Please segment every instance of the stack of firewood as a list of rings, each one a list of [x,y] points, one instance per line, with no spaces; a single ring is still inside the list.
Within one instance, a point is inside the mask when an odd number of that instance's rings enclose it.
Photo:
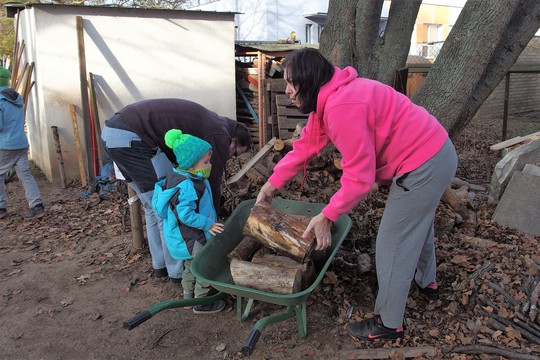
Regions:
[[[312,283],[315,273],[313,262],[310,258],[316,243],[314,233],[308,240],[302,237],[309,221],[309,217],[286,214],[275,208],[270,203],[262,201],[256,204],[252,209],[243,229],[245,237],[239,244],[228,256],[233,281],[237,285],[279,294],[290,294],[298,292],[308,287]]]

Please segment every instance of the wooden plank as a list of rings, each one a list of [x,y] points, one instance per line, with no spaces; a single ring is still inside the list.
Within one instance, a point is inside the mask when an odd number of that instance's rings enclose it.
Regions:
[[[251,158],[245,166],[236,174],[230,178],[227,182],[227,184],[231,184],[236,182],[241,179],[250,168],[251,168],[267,154],[273,147],[276,138],[274,137],[265,145],[259,151],[255,156]]]
[[[279,117],[284,116],[289,116],[304,117],[306,118],[310,115],[302,113],[297,109],[295,108],[291,108],[280,106],[278,106],[277,111]]]
[[[279,105],[294,107],[295,105],[293,104],[291,99],[286,95],[279,94],[277,95],[276,96],[276,104]]]
[[[504,149],[504,148],[512,146],[520,143],[532,138],[536,137],[540,137],[540,132],[536,132],[528,135],[522,136],[518,136],[493,145],[490,148],[490,150],[495,151]]]
[[[266,87],[268,91],[284,93],[285,91],[286,85],[286,81],[283,79],[266,79],[265,81]]]
[[[297,124],[300,123],[305,126],[307,122],[308,118],[307,117],[303,118],[297,117],[291,117],[279,116],[278,118],[278,122],[280,129],[295,129]]]
[[[277,115],[277,119],[278,123],[279,131],[278,131],[280,139],[289,139],[296,128],[298,123],[303,125],[304,127],[307,122],[310,114],[305,114],[299,111],[292,103],[288,96],[284,95],[276,95]]]

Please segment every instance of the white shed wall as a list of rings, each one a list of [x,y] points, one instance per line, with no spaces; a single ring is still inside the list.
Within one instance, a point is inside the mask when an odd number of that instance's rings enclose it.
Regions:
[[[85,140],[81,98],[76,24],[76,15],[83,18],[86,65],[87,72],[93,73],[100,125],[125,105],[145,99],[171,97],[189,99],[198,102],[221,115],[236,119],[234,51],[234,14],[179,11],[130,9],[43,5],[35,5],[22,12],[20,37],[26,42],[25,61],[36,63],[35,74],[35,85],[30,94],[27,111],[28,132],[31,142],[31,156],[43,171],[49,180],[59,180],[58,165],[50,126],[58,126],[67,179],[79,178],[79,173],[69,105],[75,103],[81,140]]]

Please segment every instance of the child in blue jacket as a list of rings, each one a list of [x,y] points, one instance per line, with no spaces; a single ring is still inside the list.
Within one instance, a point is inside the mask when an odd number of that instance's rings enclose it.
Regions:
[[[156,214],[163,219],[163,227],[165,240],[171,256],[175,259],[184,261],[184,269],[181,281],[185,298],[202,297],[208,296],[211,286],[196,279],[190,269],[193,257],[201,250],[211,236],[223,232],[223,224],[217,222],[217,215],[214,207],[211,189],[208,180],[211,170],[210,160],[212,153],[211,144],[197,137],[184,133],[180,130],[172,129],[165,134],[166,145],[172,149],[175,155],[178,166],[173,168],[164,179],[156,183],[152,201],[152,205]],[[225,304],[221,299],[216,302],[193,307],[194,313],[213,313],[221,311]]]

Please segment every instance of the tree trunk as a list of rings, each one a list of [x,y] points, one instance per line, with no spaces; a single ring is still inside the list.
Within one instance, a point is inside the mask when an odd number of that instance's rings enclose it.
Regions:
[[[380,42],[379,32],[380,22],[380,16],[384,1],[380,0],[374,1],[360,1],[353,4],[356,13],[355,22],[355,37],[352,42],[355,46],[354,53],[354,62],[347,64],[354,66],[358,71],[361,76],[373,79],[377,79],[377,71],[378,53],[374,50]]]
[[[422,0],[409,0],[407,1],[392,1],[389,12],[388,22],[385,31],[380,38],[374,49],[377,61],[374,65],[375,77],[371,77],[391,86],[394,86],[395,75],[396,71],[405,66],[407,61],[408,54],[411,44],[411,36],[414,29],[416,19]]]
[[[391,3],[387,27],[383,34],[379,33],[380,17],[384,0],[363,1],[335,0],[330,1],[327,20],[321,37],[320,48],[322,53],[336,65],[341,67],[354,66],[362,77],[374,79],[393,86],[396,70],[405,66],[410,45],[411,36],[421,0],[403,1],[396,1]],[[344,27],[343,24],[353,24],[349,27]]]
[[[540,0],[491,1],[469,0],[465,5],[454,27],[444,44],[423,85],[412,98],[414,102],[424,107],[439,119],[449,132],[451,137],[455,137],[471,120],[485,100],[499,84],[534,35],[540,27]]]
[[[320,45],[321,52],[336,66],[343,67],[354,64],[354,49],[355,15],[355,8],[356,0],[333,0],[329,2],[327,18],[324,28],[321,34]]]
[[[540,27],[540,0],[491,1],[468,0],[422,86],[411,99],[436,116],[449,132],[451,137],[455,137],[472,119],[482,104],[498,85]],[[354,65],[361,77],[369,77],[393,86],[394,71],[405,65],[411,35],[421,1],[393,1],[391,5],[386,31],[380,38],[378,34],[381,5],[381,0],[368,1],[332,0],[329,5],[326,25],[321,35],[320,48],[322,54],[339,67]]]

